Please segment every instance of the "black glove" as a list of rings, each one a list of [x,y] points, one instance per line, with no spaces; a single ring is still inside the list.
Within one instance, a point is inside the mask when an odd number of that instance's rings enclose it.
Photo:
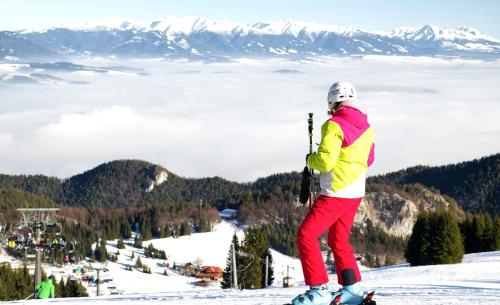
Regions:
[[[312,153],[308,153],[306,156],[306,162],[307,164],[307,160],[310,155],[312,155]]]
[[[301,188],[299,198],[299,202],[305,205],[308,201],[310,197],[311,174],[308,167],[306,165],[303,170],[302,177]]]

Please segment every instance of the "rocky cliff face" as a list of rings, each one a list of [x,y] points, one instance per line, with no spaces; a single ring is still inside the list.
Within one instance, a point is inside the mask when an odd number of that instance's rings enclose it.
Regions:
[[[405,237],[411,234],[412,229],[417,217],[419,210],[415,202],[406,199],[397,194],[390,194],[385,192],[379,193],[374,192],[366,194],[365,198],[360,205],[358,212],[355,218],[355,224],[359,225],[363,225],[366,221],[370,220],[373,224],[382,228],[389,234],[399,236]]]
[[[147,180],[145,184],[146,185],[145,190],[145,192],[150,192],[157,186],[163,183],[168,180],[168,175],[167,171],[158,167],[157,167],[152,175]]]
[[[420,211],[434,211],[437,209],[445,209],[459,216],[463,216],[463,212],[453,200],[445,197],[426,188],[420,186],[412,190],[415,196],[404,194],[393,193],[384,191],[380,192],[371,192],[367,193],[358,210],[355,220],[355,225],[362,225],[369,221],[378,226],[391,235],[403,237],[408,237],[411,233],[414,224]]]

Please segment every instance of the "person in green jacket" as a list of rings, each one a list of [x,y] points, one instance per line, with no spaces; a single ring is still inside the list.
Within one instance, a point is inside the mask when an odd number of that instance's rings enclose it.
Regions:
[[[37,292],[37,298],[40,299],[54,298],[55,296],[55,289],[53,284],[54,276],[50,276],[50,277],[46,279],[36,286]]]

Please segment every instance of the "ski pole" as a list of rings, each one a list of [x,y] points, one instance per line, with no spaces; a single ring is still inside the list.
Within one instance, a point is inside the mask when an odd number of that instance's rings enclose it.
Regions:
[[[309,113],[308,124],[309,147],[309,154],[312,154],[313,152],[312,140],[313,134],[313,113]],[[310,188],[309,193],[310,191],[309,198],[309,209],[313,208],[312,207],[313,198],[314,194],[313,195],[314,187],[314,171],[311,167],[310,169],[311,179]]]

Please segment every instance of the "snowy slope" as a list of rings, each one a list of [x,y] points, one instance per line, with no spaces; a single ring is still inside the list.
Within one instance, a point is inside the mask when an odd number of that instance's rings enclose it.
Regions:
[[[171,267],[196,262],[202,265],[218,266],[222,268],[226,267],[226,261],[233,235],[235,231],[241,241],[244,236],[244,232],[232,223],[224,221],[215,226],[213,232],[201,233],[195,233],[189,236],[182,236],[178,238],[171,238],[155,239],[143,242],[143,247],[147,247],[151,243],[155,248],[166,251],[167,260],[146,258],[142,249],[133,248],[133,239],[126,241],[125,249],[116,249],[117,240],[107,242],[107,250],[110,255],[119,252],[117,263],[109,262],[105,266],[110,271],[103,273],[103,277],[113,280],[112,284],[121,293],[156,293],[163,292],[196,291],[204,290],[204,288],[195,287],[193,283],[198,280],[191,277],[182,276],[176,273]],[[298,281],[303,281],[302,271],[299,260],[287,256],[271,249],[274,262],[273,266],[276,279],[274,285],[279,286],[283,285],[281,279],[285,276],[288,268],[291,275]],[[124,268],[128,265],[134,266],[138,256],[143,264],[151,268],[153,274],[146,274],[138,270],[129,271]],[[91,295],[95,295],[95,288],[91,286],[90,291]],[[110,294],[105,285],[102,294]],[[212,288],[220,290],[219,285],[215,282]],[[163,263],[168,263],[171,268],[165,268]],[[169,277],[162,274],[166,269]],[[130,259],[134,253],[134,258]]]
[[[226,265],[226,259],[232,238],[233,234],[237,231],[238,239],[243,239],[244,233],[233,224],[228,222],[223,222],[216,225],[213,232],[201,233],[194,234],[187,236],[182,236],[178,238],[169,238],[157,239],[143,242],[143,246],[146,247],[151,244],[156,248],[165,251],[170,261],[180,264],[184,264],[189,262],[193,262],[198,259],[205,265],[213,265],[223,267]]]
[[[433,266],[411,267],[404,265],[368,270],[363,272],[363,283],[367,289],[377,289],[376,300],[381,304],[387,305],[458,304],[473,304],[490,305],[497,304],[500,297],[500,251],[494,252],[466,255],[462,264]],[[32,301],[22,302],[5,302],[0,304],[90,304],[94,305],[107,304],[176,304],[183,305],[206,304],[239,304],[243,305],[272,304],[283,304],[306,289],[302,286],[294,288],[282,288],[274,287],[266,289],[241,291],[221,290],[217,288],[199,288],[170,290],[166,286],[164,292],[151,294],[145,293],[75,299],[58,299],[41,302]],[[155,285],[155,279],[145,282],[140,282],[136,277],[128,277],[127,281],[134,282],[136,286],[146,287],[150,285]]]
[[[45,265],[43,267],[47,274],[54,274],[58,280],[69,276],[80,278],[80,275],[71,271],[77,266],[82,266],[96,277],[96,272],[91,270],[91,267],[104,267],[109,270],[101,272],[101,278],[106,280],[101,289],[101,295],[109,295],[113,291],[129,294],[134,293],[152,293],[188,291],[204,291],[208,288],[200,288],[193,285],[197,279],[180,275],[171,268],[174,264],[181,265],[198,261],[203,265],[217,266],[224,268],[226,264],[226,260],[234,231],[241,240],[244,236],[243,231],[230,222],[223,221],[215,226],[212,232],[194,234],[177,238],[164,238],[143,242],[144,247],[152,243],[157,249],[164,250],[167,255],[167,260],[145,258],[143,249],[133,248],[133,239],[125,241],[125,249],[117,249],[117,240],[107,242],[107,251],[109,255],[119,252],[117,262],[109,262],[105,264],[81,262],[77,265],[60,267]],[[303,281],[300,261],[272,250],[274,273],[276,278],[275,285],[282,286],[281,280],[286,274],[288,266],[290,275],[299,281]],[[142,264],[151,267],[152,274],[147,274],[134,268],[136,260],[140,257]],[[4,253],[0,253],[0,262],[7,262],[14,266],[20,266],[21,262],[11,258]],[[96,287],[91,285],[88,289],[91,296],[96,296]],[[220,290],[219,283],[214,283],[210,289]],[[126,266],[132,266],[132,271],[127,270]],[[169,263],[170,268],[165,267],[163,263]],[[163,274],[166,269],[168,276]],[[34,266],[28,266],[32,270]],[[112,289],[107,287],[117,287]]]
[[[304,290],[302,273],[299,261],[274,251],[272,252],[274,260],[275,280],[274,286],[266,289],[241,291],[223,290],[217,284],[204,288],[193,286],[196,279],[179,275],[172,270],[163,266],[164,261],[159,259],[148,259],[143,256],[143,250],[127,245],[125,249],[121,249],[116,263],[108,262],[105,267],[110,271],[102,272],[102,278],[106,280],[101,289],[103,296],[77,299],[59,299],[35,303],[80,304],[187,304],[239,304],[243,305],[264,304],[283,304]],[[373,269],[362,268],[363,284],[367,290],[376,290],[379,304],[394,305],[403,303],[407,305],[436,304],[497,304],[500,297],[500,251],[466,255],[462,264],[412,267],[402,265]],[[145,242],[144,245],[151,244],[166,251],[170,265],[202,260],[203,264],[224,266],[233,233],[236,232],[241,238],[244,233],[231,222],[222,222],[216,226],[213,232],[195,234],[178,238],[157,239]],[[141,257],[142,262],[152,268],[152,274],[147,274],[135,269],[127,271],[125,266],[134,265],[137,257]],[[73,266],[58,268],[45,266],[46,273],[65,277],[69,275]],[[284,289],[281,280],[286,275],[287,266],[299,287]],[[111,254],[117,252],[116,241],[108,241],[107,251]],[[0,254],[0,261],[8,261],[14,264],[20,263]],[[332,289],[337,289],[335,277],[331,276]],[[95,287],[88,287],[90,295],[95,296]],[[23,304],[23,302],[0,302],[0,304]],[[121,295],[109,295],[113,291]],[[33,300],[24,304],[35,304]],[[169,275],[163,275],[165,268]],[[130,259],[133,252],[135,259]]]
[[[230,222],[224,221],[216,225],[213,232],[201,233],[196,233],[189,236],[182,236],[178,238],[171,238],[155,239],[143,242],[145,248],[151,243],[155,248],[166,251],[167,261],[170,265],[183,265],[187,263],[199,262],[203,265],[218,266],[222,268],[226,267],[226,261],[233,234],[236,232],[241,241],[244,236],[243,231]],[[147,291],[161,292],[168,291],[200,289],[192,286],[195,279],[176,275],[171,269],[168,273],[174,275],[167,277],[163,276],[164,267],[160,266],[164,261],[160,260],[141,257],[142,262],[151,267],[154,275],[160,275],[146,287],[137,286],[126,278],[129,272],[122,267],[126,264],[134,264],[134,262],[128,259],[133,251],[136,257],[144,252],[126,245],[126,249],[120,251],[118,264],[108,262],[108,267],[113,275],[118,289],[124,291],[137,293]],[[274,270],[276,277],[280,279],[274,284],[281,285],[281,278],[285,276],[288,265],[290,274],[299,281],[303,281],[302,270],[298,259],[291,258],[276,251],[272,250],[274,262]],[[117,251],[115,241],[109,241],[108,246],[108,252],[113,253]],[[147,280],[151,276],[137,272],[137,275]]]

